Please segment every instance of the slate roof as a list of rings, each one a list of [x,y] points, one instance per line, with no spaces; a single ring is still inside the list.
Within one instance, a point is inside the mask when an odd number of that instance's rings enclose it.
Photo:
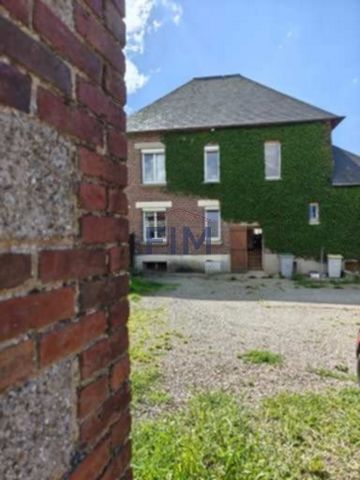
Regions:
[[[360,156],[354,154],[333,145],[333,160],[334,164],[333,169],[333,177],[332,182],[334,186],[360,186]]]
[[[313,121],[322,120],[331,120],[334,128],[344,118],[318,108],[272,89],[240,75],[196,78],[129,117],[128,122],[128,132],[165,131],[240,126],[262,125]]]

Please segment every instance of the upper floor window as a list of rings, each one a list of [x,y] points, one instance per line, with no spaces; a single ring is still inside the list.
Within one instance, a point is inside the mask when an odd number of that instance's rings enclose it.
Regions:
[[[165,243],[167,235],[166,234],[166,214],[165,210],[159,210],[155,211],[144,211],[143,214],[144,215],[143,224],[144,229],[143,230],[144,242],[159,243]]]
[[[165,150],[161,149],[157,150],[142,150],[142,176],[144,184],[166,184],[165,155]]]
[[[265,176],[266,180],[277,180],[281,179],[281,142],[270,141],[272,142],[265,142],[264,148],[265,156]]]
[[[316,225],[320,223],[320,210],[319,203],[310,203],[309,208],[309,224],[312,225]]]
[[[205,211],[205,226],[208,232],[207,239],[210,239],[212,241],[221,241],[221,219],[220,210],[215,208],[207,208]]]
[[[204,181],[207,183],[216,183],[220,181],[220,151],[219,146],[213,145],[215,146],[206,146],[204,152]]]

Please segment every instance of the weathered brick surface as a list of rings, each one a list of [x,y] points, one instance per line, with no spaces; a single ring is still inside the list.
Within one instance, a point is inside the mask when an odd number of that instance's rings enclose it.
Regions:
[[[125,164],[116,164],[107,158],[97,154],[85,148],[79,148],[80,166],[81,172],[88,176],[99,178],[105,181],[113,183],[119,186],[125,186],[127,182],[127,170]]]
[[[0,289],[11,288],[20,285],[31,277],[31,256],[26,254],[20,254],[6,253],[4,254],[0,254]]]
[[[75,291],[71,288],[64,288],[39,294],[35,294],[25,297],[15,298],[0,302],[0,341],[12,338],[33,329],[40,328],[58,321],[70,318],[74,315],[75,309]]]
[[[107,376],[102,376],[93,382],[82,389],[79,394],[79,418],[83,418],[85,417],[98,408],[105,401],[108,396],[108,380]]]
[[[70,323],[62,328],[53,331],[42,336],[40,343],[40,361],[43,366],[48,365],[58,359],[77,352],[83,350],[89,343],[93,341],[105,332],[107,324],[106,316],[100,312],[83,317],[76,323]]]
[[[96,54],[88,49],[62,21],[40,0],[35,2],[33,23],[35,28],[40,35],[56,49],[64,54],[64,56],[96,82],[100,82],[102,70],[102,65],[100,60]]]
[[[0,393],[10,386],[11,386],[27,378],[36,371],[35,358],[35,346],[33,341],[29,340],[0,352]]]
[[[122,218],[104,217],[86,216],[81,219],[81,230],[84,243],[91,244],[117,242],[126,242],[128,237],[128,221]]]
[[[102,133],[102,127],[99,121],[80,108],[70,106],[61,98],[42,88],[38,90],[38,113],[40,118],[62,131],[76,137],[81,140],[97,145],[102,145],[103,140]]]
[[[20,73],[17,69],[10,65],[0,63],[0,102],[5,105],[16,108],[25,112],[29,112],[30,108],[31,80],[30,76]]]
[[[30,11],[31,4],[30,0],[0,0],[0,5],[6,8],[13,17],[26,25],[29,25]]]
[[[119,300],[128,293],[128,277],[124,275],[122,276],[110,279],[111,278],[87,282],[81,285],[80,293],[81,305],[83,309],[87,309],[102,305],[109,305]]]
[[[44,282],[69,279],[74,278],[81,278],[105,274],[107,270],[105,251],[101,250],[61,250],[59,251],[44,251],[40,253],[39,269],[40,277]]]
[[[70,475],[69,480],[93,480],[97,479],[99,474],[104,468],[108,462],[110,457],[110,444],[109,439],[105,439],[96,447],[80,465],[76,468],[74,472]]]
[[[79,190],[79,202],[81,208],[90,211],[94,211],[105,210],[107,201],[106,198],[106,190],[104,186],[94,184],[86,183],[81,183]]]
[[[0,52],[10,57],[46,81],[51,83],[65,94],[69,95],[71,91],[71,79],[70,70],[64,61],[42,43],[37,42],[27,35],[6,19],[0,17]]]
[[[75,19],[77,31],[100,53],[119,71],[123,72],[125,60],[121,45],[119,45],[111,35],[91,13],[86,11],[79,3],[76,3],[75,8]]]
[[[1,153],[4,168],[5,188],[2,200],[0,271],[0,404],[6,415],[8,441],[2,450],[0,477],[7,478],[24,472],[28,480],[46,478],[80,480],[125,479],[131,474],[128,440],[130,427],[129,346],[127,322],[129,312],[127,294],[128,237],[127,204],[123,191],[127,184],[125,117],[126,90],[124,81],[125,57],[122,50],[125,43],[124,2],[120,0],[0,0],[0,89]],[[39,435],[32,434],[34,423],[40,426]]]

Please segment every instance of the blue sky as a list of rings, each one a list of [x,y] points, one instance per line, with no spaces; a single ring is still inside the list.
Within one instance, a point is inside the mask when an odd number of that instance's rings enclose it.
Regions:
[[[334,143],[360,155],[360,0],[128,0],[128,54],[129,111],[136,111],[196,76],[219,75],[238,73],[332,112],[347,117],[333,133]]]

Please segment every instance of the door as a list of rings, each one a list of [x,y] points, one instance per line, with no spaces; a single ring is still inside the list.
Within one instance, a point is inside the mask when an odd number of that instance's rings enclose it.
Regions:
[[[247,271],[248,267],[248,249],[247,242],[248,244],[247,226],[233,225],[230,229],[230,241],[231,263],[231,271],[234,273],[238,273],[242,272]]]
[[[249,228],[248,231],[248,270],[258,271],[262,270],[262,228]]]

